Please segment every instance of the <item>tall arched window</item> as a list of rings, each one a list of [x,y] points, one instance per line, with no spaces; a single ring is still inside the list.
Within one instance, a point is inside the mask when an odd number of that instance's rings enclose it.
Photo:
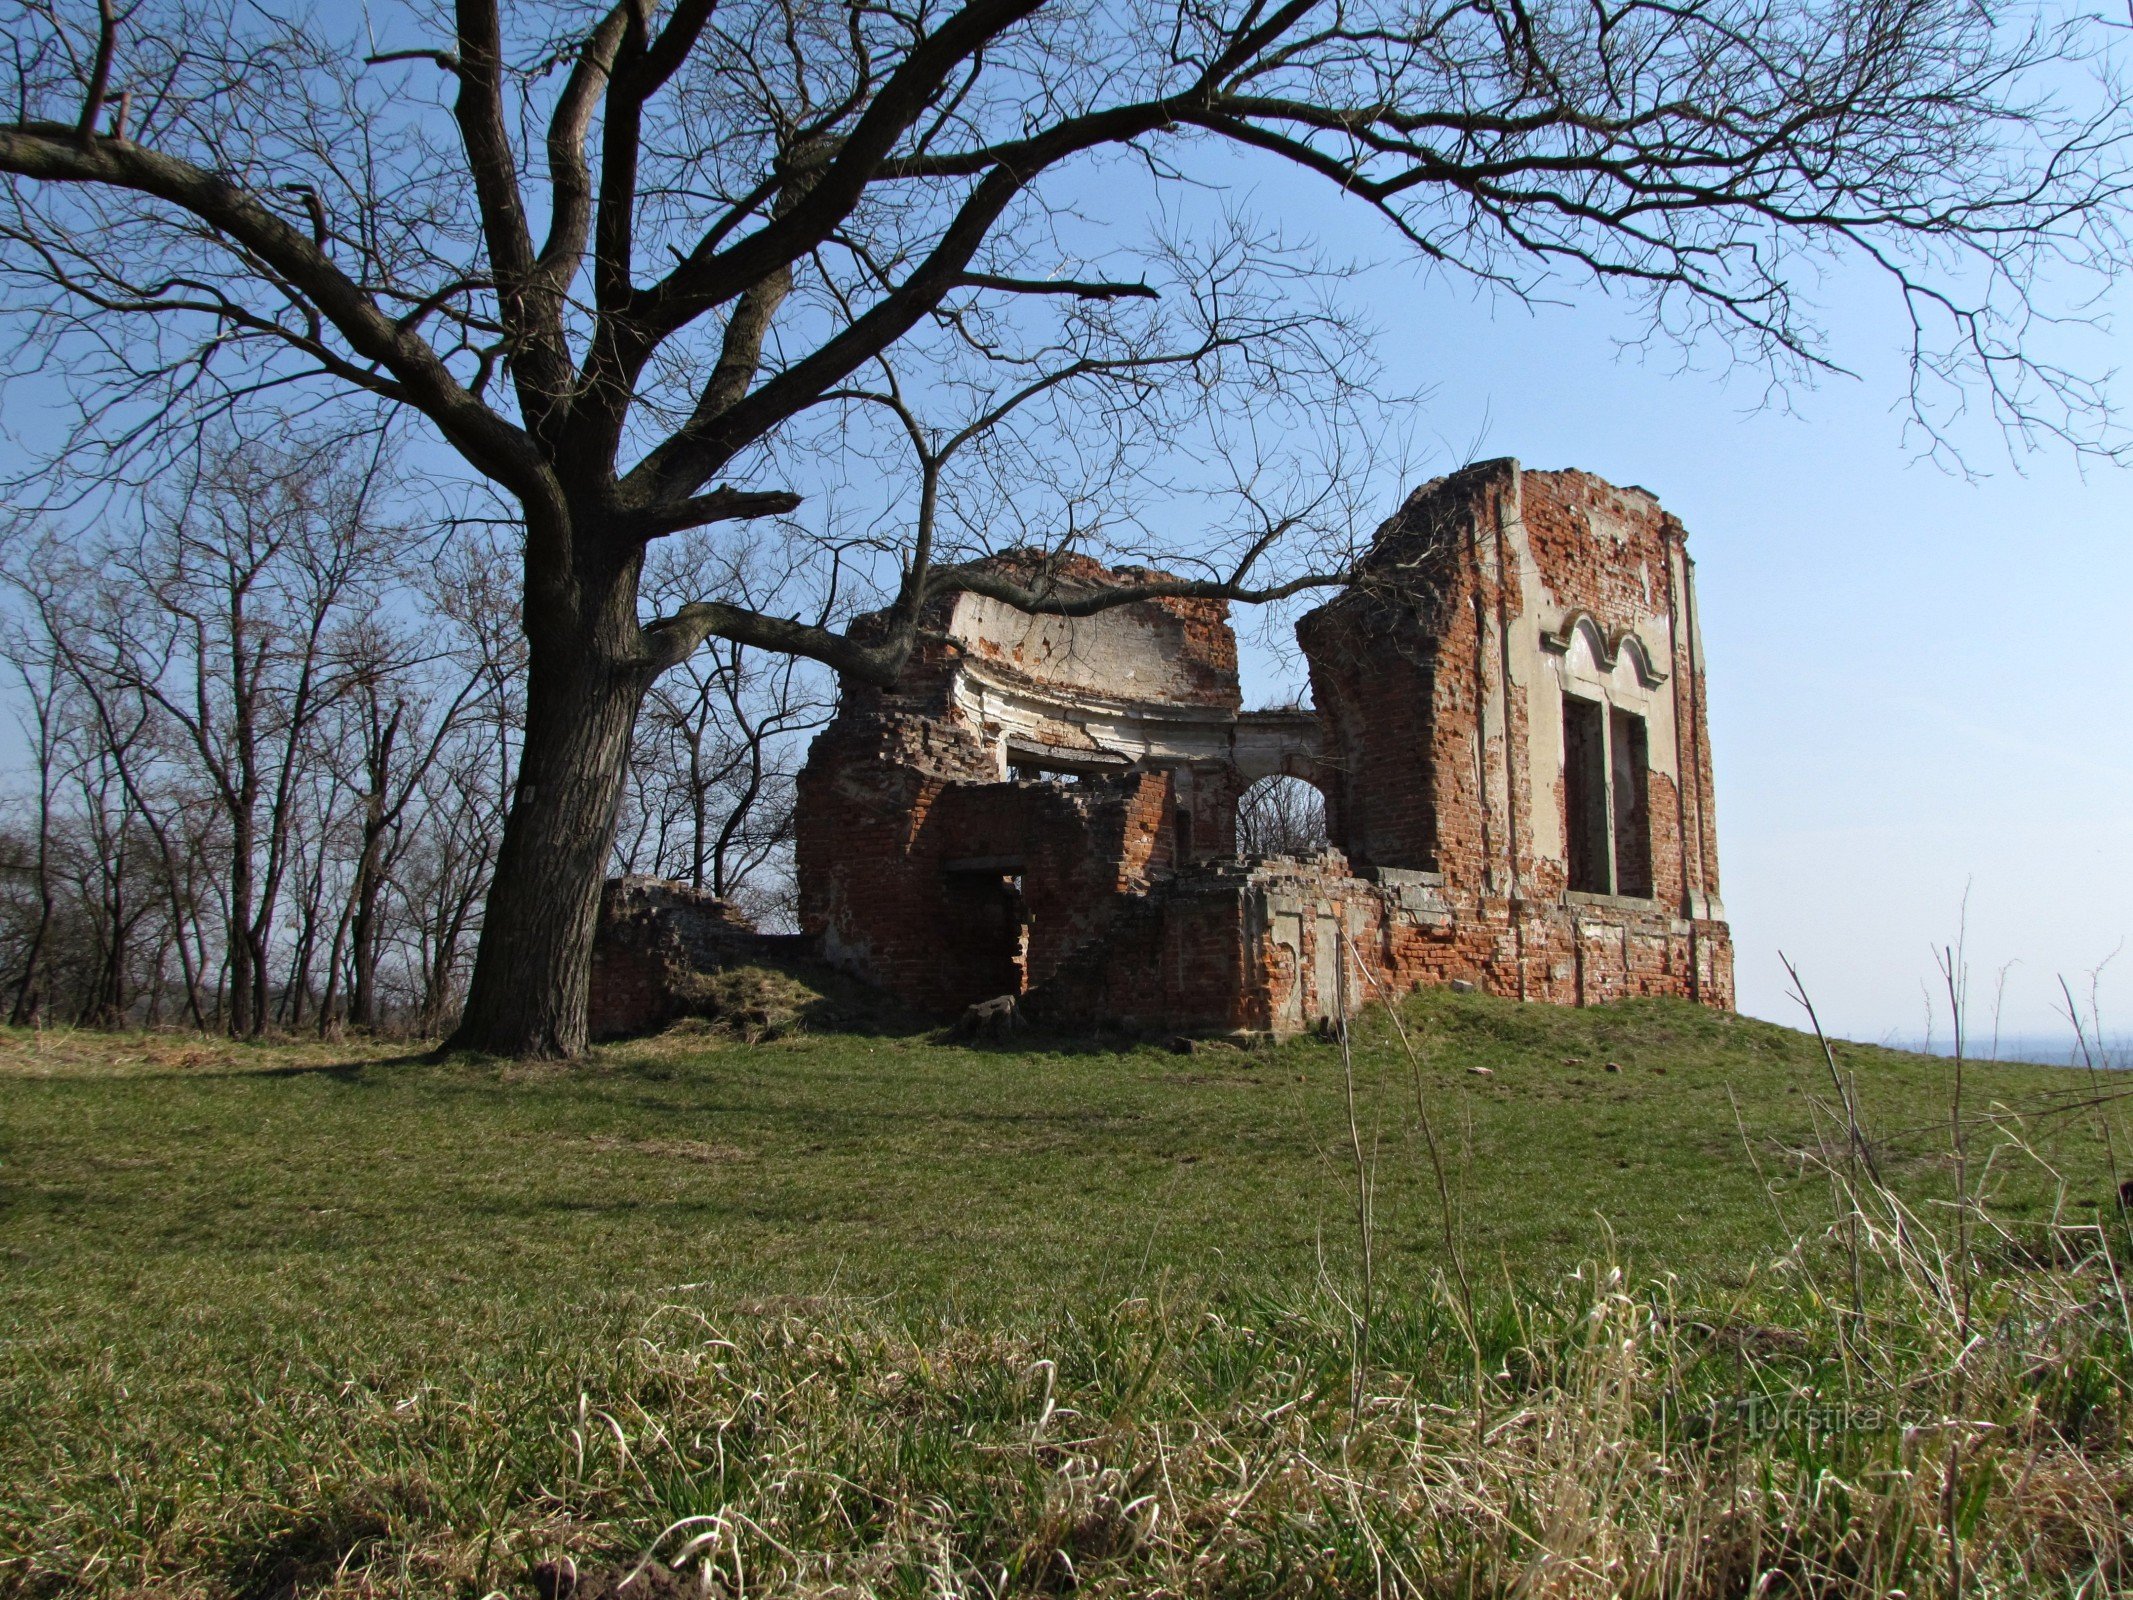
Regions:
[[[1568,881],[1570,890],[1645,898],[1652,894],[1649,800],[1649,743],[1645,718],[1621,708],[1567,693],[1563,700],[1564,788]]]
[[[1562,693],[1562,788],[1566,881],[1569,891],[1650,899],[1654,892],[1650,802],[1651,732],[1646,716],[1656,707],[1652,693],[1664,679],[1644,644],[1626,630],[1611,639],[1591,617],[1576,612],[1556,632],[1543,632],[1542,646],[1557,655],[1556,677]]]

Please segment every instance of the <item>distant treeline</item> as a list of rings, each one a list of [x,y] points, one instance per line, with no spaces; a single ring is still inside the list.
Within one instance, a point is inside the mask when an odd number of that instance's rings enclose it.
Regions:
[[[0,647],[21,739],[0,811],[0,1015],[17,1024],[188,1025],[240,1033],[353,1025],[431,1034],[449,1025],[460,1004],[518,759],[525,677],[515,530],[479,523],[446,529],[411,518],[389,454],[376,444],[284,440],[222,445],[131,511],[81,526],[23,519],[2,530]],[[725,644],[663,679],[641,718],[615,851],[616,869],[682,877],[779,917],[798,738],[823,715],[823,681],[807,669]],[[682,541],[653,576],[679,584],[703,554]]]

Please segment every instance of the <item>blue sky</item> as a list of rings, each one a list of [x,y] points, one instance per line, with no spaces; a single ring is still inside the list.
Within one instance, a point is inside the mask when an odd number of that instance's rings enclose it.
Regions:
[[[1792,392],[1790,414],[1760,406],[1762,379],[1680,372],[1677,353],[1620,354],[1637,322],[1597,295],[1532,311],[1389,267],[1367,272],[1355,290],[1380,327],[1390,383],[1431,388],[1421,433],[1444,457],[1511,455],[1536,468],[1578,467],[1653,490],[1690,528],[1708,653],[1725,901],[1737,941],[1741,1006],[1756,1015],[1797,1023],[1777,953],[1793,958],[1831,1029],[1864,1039],[1921,1037],[1933,946],[1957,938],[1966,890],[1974,1029],[1988,1030],[1999,969],[2008,961],[2001,1026],[2011,1033],[2059,1035],[2057,973],[2085,992],[2088,974],[2133,933],[2133,471],[2077,463],[2065,448],[2011,461],[1994,431],[1971,434],[1973,482],[1919,460],[1905,438],[1898,324],[1879,285],[1839,274],[1825,302],[1837,354],[1862,375]],[[1388,254],[1357,208],[1301,202],[1295,220],[1362,254]],[[2105,968],[2097,991],[2107,1028],[2133,1032],[2133,947]],[[2086,365],[2108,369],[2117,343],[2105,328],[2071,343]],[[1284,669],[1260,658],[1253,690],[1278,697]]]
[[[1988,1029],[1997,974],[2007,963],[2003,1030],[2061,1036],[2055,976],[2064,973],[2078,989],[2133,933],[2133,473],[2049,451],[2012,465],[1992,434],[1972,434],[1974,482],[1919,461],[1905,439],[1896,309],[1877,284],[1838,273],[1825,298],[1838,356],[1863,374],[1793,391],[1790,412],[1762,407],[1762,378],[1679,372],[1675,351],[1625,357],[1619,343],[1641,331],[1632,315],[1589,292],[1534,310],[1388,264],[1362,273],[1350,297],[1376,323],[1389,386],[1428,392],[1412,431],[1437,470],[1477,456],[1513,455],[1535,468],[1577,467],[1653,490],[1691,529],[1708,650],[1725,900],[1737,940],[1740,1002],[1754,1014],[1794,1023],[1777,952],[1794,958],[1833,1030],[1868,1039],[1921,1037],[1934,944],[1955,939],[1966,891],[1975,1029]],[[1357,206],[1295,179],[1267,181],[1224,198],[1274,216],[1337,260],[1398,256],[1386,229]],[[2097,993],[2110,1031],[2133,1034],[2133,948],[2106,967]],[[1301,688],[1293,650],[1247,660],[1253,702],[1290,698]],[[39,392],[55,375],[10,389],[11,433],[43,432]],[[2106,329],[2074,339],[2069,353],[2090,368],[2109,368],[2117,342]]]

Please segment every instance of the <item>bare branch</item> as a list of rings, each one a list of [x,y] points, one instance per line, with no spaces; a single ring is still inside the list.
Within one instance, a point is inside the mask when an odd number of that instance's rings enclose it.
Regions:
[[[98,0],[99,26],[98,40],[89,82],[76,132],[78,138],[85,142],[92,138],[108,90],[117,34],[117,20],[113,0]]]
[[[548,501],[552,493],[546,470],[525,435],[479,402],[453,378],[432,347],[396,325],[317,246],[245,192],[196,166],[134,144],[97,141],[85,149],[74,140],[72,130],[49,124],[0,126],[0,169],[39,179],[106,185],[151,195],[177,206],[230,237],[286,281],[297,286],[360,354],[390,370],[408,393],[476,465],[536,504]]]
[[[1144,283],[1116,283],[1065,279],[1053,280],[1032,280],[985,273],[966,273],[961,276],[957,286],[996,290],[1019,294],[1048,295],[1063,295],[1095,300],[1109,300],[1123,298],[1159,299],[1158,291]]]

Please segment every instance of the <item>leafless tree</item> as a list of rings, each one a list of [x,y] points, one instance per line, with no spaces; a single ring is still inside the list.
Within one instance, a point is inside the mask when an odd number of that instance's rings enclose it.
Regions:
[[[349,675],[334,651],[337,633],[372,604],[385,536],[373,523],[370,489],[375,468],[348,482],[333,465],[247,445],[202,457],[191,476],[155,502],[137,529],[88,545],[76,555],[68,649],[80,667],[162,727],[170,759],[183,765],[220,810],[229,861],[223,888],[227,918],[228,1022],[232,1033],[257,1034],[270,1021],[271,948],[317,721],[348,687]],[[68,570],[57,550],[47,570]]]
[[[118,1023],[139,1009],[127,998],[128,942],[142,916],[156,919],[148,1008],[159,1012],[165,966],[176,955],[194,1023],[214,1015],[239,1034],[299,1021],[315,999],[314,977],[333,918],[327,894],[344,880],[350,822],[344,787],[333,782],[336,709],[363,684],[412,678],[408,662],[377,659],[378,624],[404,546],[399,530],[374,515],[380,458],[287,442],[275,449],[246,444],[200,457],[188,478],[92,531],[19,530],[7,549],[6,586],[15,596],[16,658],[50,674],[52,693],[32,694],[49,770],[62,764],[75,796],[69,816],[85,841],[78,898],[96,905],[108,982],[87,1016]],[[51,777],[40,783],[38,834],[51,834]],[[295,918],[291,940],[276,942],[282,917]]]
[[[322,961],[332,960],[329,905],[346,872],[350,827],[346,791],[333,780],[321,739],[313,733],[314,757],[300,762],[299,775],[284,800],[287,869],[285,897],[289,926],[284,975],[271,1007],[274,1024],[286,1029],[299,1028],[312,1019],[315,1003],[321,1003],[318,974]]]
[[[10,1024],[21,1027],[41,1017],[48,984],[47,961],[57,907],[54,877],[58,788],[64,780],[63,761],[67,716],[65,675],[48,642],[18,622],[0,633],[0,651],[18,676],[22,692],[21,724],[34,774],[31,832],[26,846],[11,866],[30,891],[31,908],[18,935],[22,948],[14,955],[19,971],[9,1013]]]
[[[722,639],[713,641],[654,684],[639,720],[616,857],[623,871],[647,871],[678,878],[776,920],[787,898],[794,781],[804,735],[825,723],[834,707],[833,684],[815,662]],[[769,593],[782,587],[792,605],[793,569],[770,567],[753,552],[724,550],[686,534],[658,550],[644,586],[653,606],[702,592],[707,580],[767,610]],[[813,597],[809,608],[819,615],[836,607],[835,594]],[[734,570],[715,571],[722,560]]]
[[[97,667],[95,644],[73,626],[85,610],[92,615],[95,566],[82,564],[74,547],[32,537],[11,538],[2,571],[26,606],[12,621],[18,652],[51,673],[40,764],[51,768],[40,781],[38,834],[44,841],[44,879],[66,882],[65,904],[53,911],[67,926],[66,956],[45,955],[45,974],[72,973],[64,1014],[75,1020],[112,1024],[126,1020],[134,987],[132,931],[152,906],[160,902],[168,920],[155,957],[160,965],[174,948],[181,958],[191,1019],[204,1024],[197,947],[182,935],[200,905],[197,865],[206,840],[192,834],[184,814],[188,798],[172,781],[154,708]],[[161,983],[151,982],[151,992],[160,1004]],[[24,982],[34,974],[25,957]]]
[[[1424,261],[1525,294],[1574,278],[1640,296],[1656,330],[1718,338],[1779,369],[1831,361],[1798,288],[1826,257],[1855,254],[1886,273],[1914,330],[1913,406],[1981,393],[2008,426],[2078,437],[2102,414],[2101,391],[2036,354],[2047,278],[2116,261],[2127,125],[2098,22],[2015,16],[1965,0],[1293,0],[831,4],[824,0],[653,0],[301,13],[222,0],[142,0],[128,7],[11,0],[2,256],[36,351],[66,351],[85,406],[77,443],[131,463],[179,421],[278,396],[349,394],[416,413],[523,514],[527,703],[523,748],[459,1043],[567,1056],[583,1047],[590,938],[638,710],[652,683],[712,637],[883,681],[903,662],[929,595],[971,588],[1032,611],[1081,612],[1162,593],[1260,599],[1339,578],[1339,559],[1283,554],[1328,528],[1316,493],[1279,493],[1283,472],[1240,471],[1230,514],[1170,546],[1183,576],[1070,595],[975,564],[988,504],[1051,550],[1115,538],[1180,443],[1276,439],[1291,417],[1352,398],[1365,349],[1316,300],[1317,256],[1245,221],[1201,224],[1200,186],[1232,158],[1287,164],[1372,209]],[[877,494],[870,538],[888,619],[865,635],[713,590],[657,615],[639,605],[646,546],[669,535],[834,506],[852,461],[840,441],[878,409],[912,446],[897,494]]]
[[[1307,781],[1291,776],[1273,776],[1256,782],[1240,797],[1237,813],[1237,852],[1242,857],[1290,856],[1307,857],[1327,849],[1330,843],[1323,794]]]
[[[346,1021],[364,1029],[378,1026],[382,1001],[379,965],[388,937],[388,902],[396,871],[425,822],[426,785],[449,749],[479,723],[495,684],[495,664],[481,634],[436,640],[436,630],[448,617],[425,608],[400,625],[373,614],[361,621],[344,647],[350,666],[349,688],[334,710],[334,735],[326,744],[339,785],[353,800],[346,895],[332,941],[319,1019],[322,1030],[334,1024],[346,964]],[[515,612],[491,587],[471,583],[455,597],[455,611],[486,600],[497,608],[487,623],[487,638],[510,628]],[[483,810],[480,787],[447,795],[453,810]]]
[[[481,927],[481,904],[491,880],[511,795],[524,723],[525,643],[519,620],[516,547],[485,527],[456,542],[429,571],[416,602],[440,649],[431,704],[443,706],[422,759],[407,769],[414,787],[387,866],[378,933],[380,961],[387,946],[398,951],[404,971],[404,991],[397,999],[418,1032],[431,1035],[457,1017],[469,971],[469,944]]]

